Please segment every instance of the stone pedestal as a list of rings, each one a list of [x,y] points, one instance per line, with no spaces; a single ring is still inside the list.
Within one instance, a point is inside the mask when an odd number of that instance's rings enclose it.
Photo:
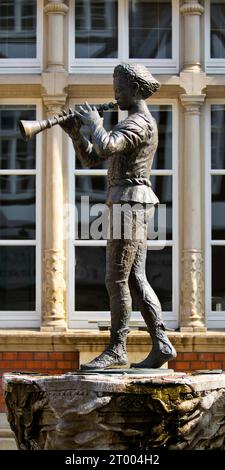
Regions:
[[[58,376],[43,376],[19,374],[5,374],[3,379],[5,399],[8,411],[8,419],[16,438],[19,449],[38,450],[66,450],[87,449],[101,450],[106,449],[123,450],[132,449],[147,450],[151,448],[159,449],[225,449],[225,443],[225,373],[188,375],[171,371],[152,370],[147,373],[130,372],[96,373],[77,373]]]

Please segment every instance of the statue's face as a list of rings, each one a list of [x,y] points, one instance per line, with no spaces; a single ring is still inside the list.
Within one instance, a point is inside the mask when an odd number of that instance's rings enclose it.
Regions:
[[[131,84],[128,84],[128,82],[125,77],[121,76],[118,76],[114,77],[114,89],[115,101],[116,99],[118,105],[121,110],[129,110],[137,99]]]

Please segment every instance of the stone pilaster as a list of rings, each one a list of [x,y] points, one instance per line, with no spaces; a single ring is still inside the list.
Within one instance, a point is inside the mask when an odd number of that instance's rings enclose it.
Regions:
[[[68,11],[68,7],[63,1],[57,0],[50,0],[44,8],[45,13],[48,17],[47,36],[48,40],[47,51],[47,71],[64,71],[64,57],[63,42],[64,32],[64,17]]]
[[[206,95],[181,95],[181,102],[184,107],[184,151],[183,174],[184,181],[183,190],[183,217],[184,237],[183,235],[182,280],[181,312],[180,325],[182,331],[205,331],[204,312],[204,303],[203,299],[204,287],[203,255],[202,250],[201,213],[201,163],[200,140],[200,108],[204,101]]]
[[[65,283],[63,237],[63,190],[62,133],[61,128],[57,125],[46,131],[46,193],[45,236],[45,245],[43,261],[43,314],[41,331],[46,331],[50,330],[57,331],[66,330],[65,305],[64,306]],[[43,100],[47,110],[47,117],[50,118],[60,113],[65,104],[66,95],[52,96],[44,95]]]
[[[198,1],[194,0],[186,0],[181,7],[180,11],[184,16],[184,69],[191,70],[197,70],[201,69],[200,41],[200,17],[204,12],[204,8]]]

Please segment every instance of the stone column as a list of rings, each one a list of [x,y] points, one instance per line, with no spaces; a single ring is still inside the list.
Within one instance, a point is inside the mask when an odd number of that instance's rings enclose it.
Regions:
[[[45,177],[46,185],[46,195],[45,208],[46,212],[45,219],[45,245],[43,261],[43,306],[42,331],[61,331],[66,329],[65,307],[64,303],[65,283],[64,262],[65,260],[63,246],[63,176],[62,133],[61,127],[57,125],[46,131],[46,173]],[[47,109],[47,117],[50,118],[60,113],[65,104],[66,99],[66,95],[51,96],[45,95],[42,100]]]
[[[50,0],[44,8],[45,13],[48,17],[48,28],[47,37],[48,41],[47,46],[47,71],[64,71],[63,42],[64,33],[63,24],[63,19],[64,15],[68,12],[68,8],[63,1],[57,0]]]
[[[181,95],[181,102],[184,107],[184,142],[183,195],[183,249],[182,286],[181,317],[180,319],[181,331],[205,331],[204,314],[204,303],[203,299],[204,285],[202,242],[201,217],[201,170],[200,135],[200,108],[204,101],[205,95],[201,94],[199,95]]]
[[[201,68],[200,59],[200,17],[204,10],[203,6],[196,0],[186,0],[181,7],[180,11],[184,16],[184,69],[193,70],[197,70]]]

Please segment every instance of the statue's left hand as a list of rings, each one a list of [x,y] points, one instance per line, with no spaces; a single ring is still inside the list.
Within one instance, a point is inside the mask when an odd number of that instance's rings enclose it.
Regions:
[[[99,114],[95,106],[93,106],[93,109],[86,101],[85,105],[81,106],[79,106],[79,111],[75,111],[76,116],[80,119],[81,119],[84,125],[89,126],[94,123],[95,124],[101,123],[102,121],[102,119]]]

